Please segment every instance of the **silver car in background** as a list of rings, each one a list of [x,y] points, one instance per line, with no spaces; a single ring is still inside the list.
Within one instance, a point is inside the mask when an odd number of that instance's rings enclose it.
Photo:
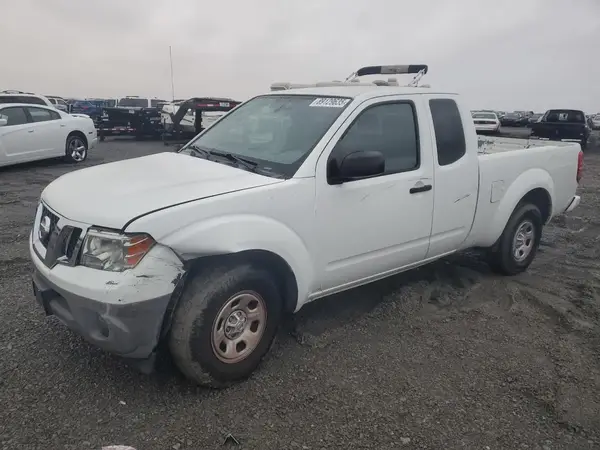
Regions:
[[[501,124],[499,119],[495,112],[487,111],[473,111],[472,116],[474,123],[477,134],[478,133],[484,134],[485,133],[491,133],[495,134],[499,132]]]

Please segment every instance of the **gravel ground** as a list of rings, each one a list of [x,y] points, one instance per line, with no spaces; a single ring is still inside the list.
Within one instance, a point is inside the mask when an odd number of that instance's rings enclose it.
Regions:
[[[0,449],[99,449],[102,445],[127,444],[141,450],[236,448],[259,449],[407,448],[458,449],[600,449],[600,248],[598,244],[600,225],[600,140],[586,154],[582,206],[569,216],[557,218],[546,228],[538,257],[527,273],[510,279],[494,276],[475,254],[459,255],[387,280],[307,305],[282,331],[270,356],[252,379],[224,391],[209,391],[190,385],[168,363],[153,375],[142,375],[91,346],[52,318],[45,318],[32,299],[27,239],[37,200],[44,185],[74,168],[61,162],[42,162],[0,170]],[[111,140],[100,145],[91,155],[85,166],[164,151],[163,144]],[[222,444],[229,432],[239,441],[239,445]]]

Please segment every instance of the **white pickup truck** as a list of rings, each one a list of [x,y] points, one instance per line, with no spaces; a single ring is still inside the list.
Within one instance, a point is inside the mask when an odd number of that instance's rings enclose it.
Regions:
[[[167,344],[180,370],[197,383],[219,387],[249,376],[268,352],[283,314],[295,312],[310,301],[402,272],[466,248],[486,248],[492,268],[510,276],[525,270],[534,258],[544,225],[555,215],[573,210],[581,202],[576,190],[583,166],[579,143],[557,143],[532,147],[500,142],[479,148],[471,114],[458,95],[428,88],[387,86],[382,83],[347,82],[268,93],[245,102],[179,150],[74,171],[52,182],[42,193],[30,240],[30,253],[35,267],[32,289],[47,315],[54,315],[93,344],[149,368],[160,343]],[[387,66],[362,69],[355,74],[423,73],[423,66]]]

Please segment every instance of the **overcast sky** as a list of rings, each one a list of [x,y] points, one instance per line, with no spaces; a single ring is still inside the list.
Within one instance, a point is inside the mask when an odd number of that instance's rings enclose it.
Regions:
[[[25,90],[50,95],[85,97],[114,97],[128,95],[171,97],[169,44],[173,53],[175,92],[177,98],[206,95],[232,97],[241,100],[268,90],[273,81],[309,82],[342,79],[363,65],[428,63],[431,72],[423,79],[434,87],[462,93],[473,108],[543,110],[553,107],[581,108],[588,112],[600,112],[600,0],[237,0],[233,1],[179,0],[0,0],[0,88]]]

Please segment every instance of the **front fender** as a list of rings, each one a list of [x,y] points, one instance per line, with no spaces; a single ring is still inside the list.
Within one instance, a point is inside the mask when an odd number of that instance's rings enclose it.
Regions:
[[[513,181],[500,200],[497,208],[490,222],[491,226],[486,237],[485,245],[492,245],[496,242],[503,232],[508,220],[518,204],[525,195],[534,189],[541,188],[546,190],[550,196],[550,200],[554,199],[554,183],[549,173],[543,169],[537,168],[533,168],[524,172]],[[550,216],[553,216],[551,211]]]
[[[304,302],[313,286],[314,280],[314,265],[306,244],[298,234],[285,224],[267,217],[245,214],[234,214],[210,219],[186,226],[161,239],[161,244],[168,246],[178,253],[185,261],[204,256],[227,254],[250,250],[262,250],[272,252],[285,260],[295,274],[298,290],[298,307]]]

